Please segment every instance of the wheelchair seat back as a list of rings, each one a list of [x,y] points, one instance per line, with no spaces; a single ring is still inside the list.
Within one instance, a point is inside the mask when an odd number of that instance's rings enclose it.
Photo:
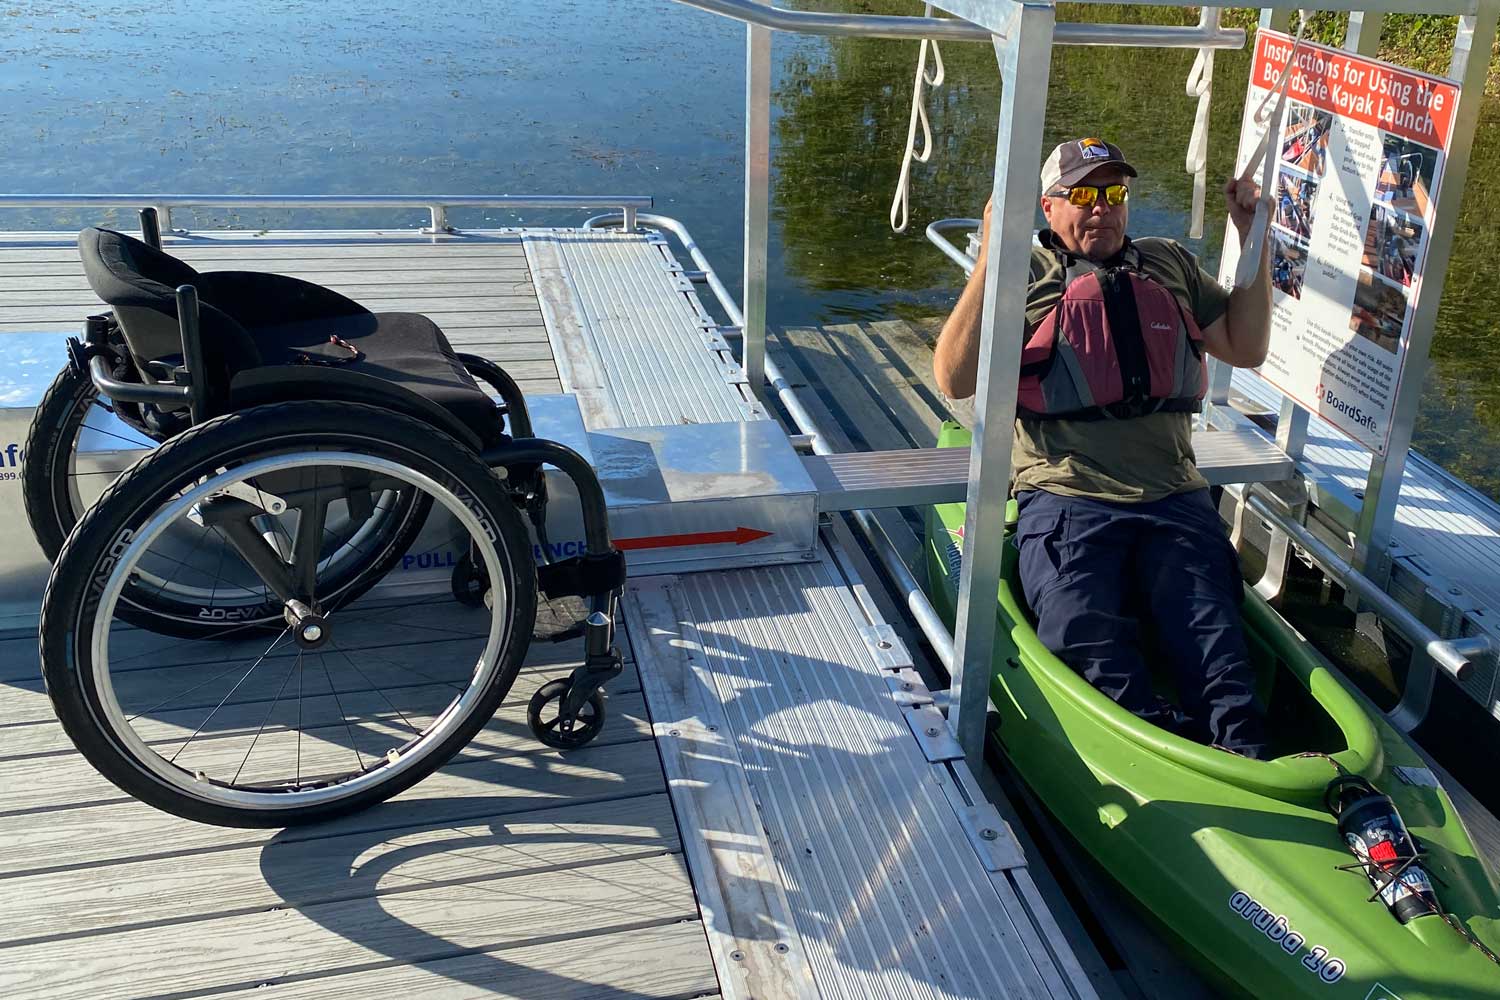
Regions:
[[[95,294],[111,307],[141,380],[159,381],[148,365],[159,360],[171,367],[182,363],[182,346],[175,295],[177,286],[193,284],[200,292],[200,326],[211,391],[223,395],[234,373],[259,366],[263,361],[254,339],[244,326],[206,295],[204,276],[185,263],[134,238],[109,230],[91,227],[80,232],[79,245],[85,274]]]
[[[171,379],[170,370],[184,363],[175,292],[179,285],[193,285],[198,292],[200,329],[209,398],[206,412],[221,413],[238,407],[296,398],[347,398],[352,401],[376,402],[459,425],[448,429],[479,444],[494,442],[504,429],[494,402],[477,384],[440,329],[421,314],[393,312],[374,313],[349,298],[315,283],[275,273],[234,271],[198,272],[187,264],[131,236],[94,227],[81,232],[79,242],[85,273],[95,293],[113,310],[135,370],[133,380],[152,382]],[[177,424],[169,418],[160,428],[170,436]]]

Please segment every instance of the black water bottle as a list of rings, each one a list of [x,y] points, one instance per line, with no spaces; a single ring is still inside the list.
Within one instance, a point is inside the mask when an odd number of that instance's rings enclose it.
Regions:
[[[1393,801],[1363,778],[1347,774],[1332,781],[1325,793],[1325,803],[1338,821],[1338,830],[1347,847],[1362,864],[1371,885],[1399,922],[1405,924],[1418,917],[1441,914],[1430,876],[1420,864],[1418,850]]]

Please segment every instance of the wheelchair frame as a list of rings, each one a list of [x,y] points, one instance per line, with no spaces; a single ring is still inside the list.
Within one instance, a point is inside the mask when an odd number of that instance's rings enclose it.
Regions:
[[[625,556],[611,544],[604,491],[588,460],[564,444],[532,437],[532,425],[520,386],[498,365],[475,354],[455,354],[475,380],[489,384],[501,397],[496,413],[508,422],[510,433],[498,444],[485,445],[474,432],[441,406],[391,381],[332,368],[290,368],[275,365],[275,379],[251,380],[234,411],[262,404],[332,396],[335,401],[369,403],[431,423],[469,445],[488,468],[502,470],[507,492],[529,518],[541,543],[545,561],[537,567],[537,589],[550,598],[588,597],[589,613],[570,633],[583,633],[585,660],[572,671],[560,696],[561,737],[541,731],[535,697],[528,718],[537,737],[550,745],[576,749],[598,732],[572,732],[584,709],[597,700],[602,687],[624,670],[614,642],[614,626],[625,579]],[[68,339],[69,364],[87,375],[99,393],[117,402],[188,408],[189,428],[221,415],[211,409],[196,287],[189,284],[175,288],[183,364],[174,370],[172,384],[121,381],[110,364],[120,358],[108,339],[114,320],[108,314],[88,317],[84,340]],[[297,597],[299,579],[317,575],[317,539],[296,542],[289,567],[248,523],[263,510],[233,496],[205,503],[203,518],[218,527],[270,591],[284,601],[286,622],[300,643],[316,646],[324,629],[323,617]],[[547,554],[545,464],[559,469],[575,485],[581,509],[585,546],[582,554],[554,562]],[[162,249],[159,221],[154,207],[139,212],[143,241],[156,250]],[[317,385],[321,394],[313,398],[297,390]]]

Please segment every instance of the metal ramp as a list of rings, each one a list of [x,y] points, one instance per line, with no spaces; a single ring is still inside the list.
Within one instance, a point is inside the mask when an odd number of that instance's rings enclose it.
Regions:
[[[1091,997],[1096,994],[1026,870],[1024,857],[999,813],[985,799],[893,629],[855,598],[858,575],[821,539],[809,561],[749,568],[730,551],[708,572],[632,576],[622,605],[724,997],[826,998]],[[556,233],[526,234],[525,243],[564,390],[576,394],[591,440],[645,420],[659,426],[769,419],[761,404],[747,402],[740,370],[658,235]]]
[[[649,578],[631,584],[625,605],[660,750],[685,839],[712,951],[725,995],[842,998],[1026,996],[1076,997],[1094,994],[1025,872],[1025,861],[1000,814],[980,796],[957,747],[892,631],[862,614],[826,548],[816,564]]]
[[[715,322],[704,310],[660,235],[615,233],[604,230],[526,232],[523,241],[564,388],[577,396],[587,425],[631,427],[764,419],[767,412],[744,387],[746,382]]]

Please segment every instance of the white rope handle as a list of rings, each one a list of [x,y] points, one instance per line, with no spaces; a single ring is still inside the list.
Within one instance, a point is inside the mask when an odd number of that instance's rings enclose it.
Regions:
[[[1253,181],[1256,168],[1262,168],[1261,193],[1257,203],[1255,216],[1242,248],[1236,271],[1235,287],[1246,287],[1255,281],[1270,226],[1270,188],[1275,168],[1275,157],[1270,155],[1271,145],[1280,133],[1288,96],[1290,80],[1309,19],[1307,9],[1299,9],[1299,27],[1287,63],[1275,88],[1267,94],[1255,111],[1252,120],[1265,126],[1261,140],[1239,178],[1243,182]],[[1267,118],[1266,110],[1273,97],[1277,100],[1274,109]]]
[[[1203,47],[1199,51],[1188,77],[1186,88],[1187,96],[1198,100],[1185,163],[1185,170],[1193,176],[1194,183],[1189,234],[1190,239],[1202,239],[1206,199],[1207,150],[1209,131],[1209,116],[1212,94],[1212,78],[1214,66],[1214,51]]]
[[[946,73],[937,41],[923,38],[920,46],[907,139],[896,189],[890,211],[890,223],[894,232],[903,233],[909,226],[910,173],[912,162],[926,163],[930,160],[933,147],[931,129],[925,105],[925,88],[941,86]],[[921,152],[916,150],[916,134],[920,126],[923,138]],[[929,74],[927,68],[929,46],[936,68]],[[932,17],[932,3],[925,4],[925,16]]]

